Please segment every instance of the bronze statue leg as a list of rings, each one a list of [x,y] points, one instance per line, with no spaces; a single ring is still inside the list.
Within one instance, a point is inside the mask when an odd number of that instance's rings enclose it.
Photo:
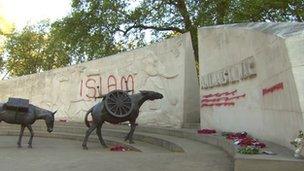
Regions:
[[[21,125],[20,133],[19,134],[19,138],[17,144],[19,148],[22,147],[21,144],[23,134],[25,127],[25,125]]]
[[[107,148],[107,146],[105,142],[102,137],[101,130],[102,125],[103,124],[97,126],[96,134],[98,135],[98,137],[100,142],[104,148]]]
[[[32,125],[27,125],[28,130],[29,128],[30,134],[30,138],[28,144],[28,148],[32,148],[32,143],[33,137],[34,135],[33,130],[31,126]]]
[[[133,139],[133,135],[135,130],[136,124],[135,126],[135,122],[130,122],[131,126],[131,127],[130,131],[128,135],[128,139],[130,144],[134,143]]]
[[[83,149],[87,149],[86,150],[88,149],[87,144],[88,139],[91,133],[96,129],[97,125],[94,123],[93,123],[90,128],[86,131],[86,134],[82,145]]]
[[[129,137],[131,129],[129,132],[125,137],[124,141],[126,141],[130,138]]]

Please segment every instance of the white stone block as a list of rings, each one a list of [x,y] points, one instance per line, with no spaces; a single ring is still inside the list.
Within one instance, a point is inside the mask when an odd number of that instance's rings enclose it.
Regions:
[[[126,89],[126,80],[128,89],[134,89],[136,94],[141,90],[150,90],[159,92],[165,95],[163,99],[152,102],[146,102],[142,108],[138,120],[139,125],[153,126],[176,127],[181,127],[184,123],[193,122],[199,123],[199,94],[198,81],[195,70],[193,53],[189,33],[184,35],[129,52],[120,53],[115,55],[64,68],[61,68],[37,74],[25,76],[8,80],[0,81],[0,99],[4,101],[9,97],[13,96],[26,98],[30,99],[31,103],[52,110],[59,110],[55,118],[64,118],[70,121],[76,121],[83,122],[84,116],[87,110],[99,101],[93,98],[115,89]]]
[[[200,90],[201,100],[205,101],[201,109],[201,128],[213,128],[225,131],[246,131],[253,136],[274,142],[291,148],[290,142],[297,134],[299,130],[304,129],[304,119],[303,115],[304,105],[304,71],[303,67],[304,55],[304,23],[252,23],[248,24],[237,24],[208,27],[199,28],[200,83],[202,84],[202,76],[207,74],[215,76],[217,71],[239,65],[241,61],[249,57],[253,57],[255,65],[256,75],[243,80],[240,79],[234,83],[230,83]],[[210,102],[210,99],[220,99],[215,94],[236,91],[238,91],[234,94],[224,95],[220,97],[227,97],[221,99],[217,102]],[[235,100],[232,98],[244,94],[246,96]],[[203,98],[209,94],[213,95],[212,98]],[[226,102],[223,99],[228,99]]]

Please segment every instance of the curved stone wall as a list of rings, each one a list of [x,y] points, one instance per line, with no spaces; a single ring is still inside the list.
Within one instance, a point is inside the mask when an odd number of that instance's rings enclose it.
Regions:
[[[200,75],[201,125],[202,128],[210,127],[225,131],[246,131],[256,137],[271,141],[286,146],[290,147],[290,141],[295,138],[299,130],[304,128],[304,117],[303,113],[304,105],[304,66],[304,23],[251,23],[249,24],[238,24],[199,28],[199,35]]]
[[[28,98],[32,104],[52,110],[58,110],[57,120],[70,121],[82,121],[87,110],[98,102],[94,97],[105,94],[114,89],[124,89],[134,90],[134,94],[142,90],[151,90],[160,92],[164,95],[164,99],[147,102],[142,106],[138,120],[139,124],[155,126],[181,127],[185,123],[199,123],[199,95],[198,82],[194,67],[194,60],[189,33],[184,35],[156,44],[139,49],[107,57],[77,65],[53,70],[46,72],[5,80],[0,82],[0,99],[5,102],[8,97],[17,97]]]

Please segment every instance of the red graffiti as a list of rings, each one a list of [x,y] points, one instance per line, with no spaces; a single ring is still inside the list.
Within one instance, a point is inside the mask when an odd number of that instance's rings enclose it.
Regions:
[[[226,101],[230,101],[234,99],[238,99],[242,97],[244,97],[247,95],[245,94],[241,95],[232,97],[224,97],[210,99],[206,98],[204,98],[200,101],[202,102],[213,102]]]
[[[222,106],[233,106],[236,104],[233,102],[226,102],[222,103],[213,103],[209,104],[207,103],[203,103],[202,102],[201,107],[214,106],[219,106],[217,107]]]
[[[235,100],[236,100],[240,98],[245,98],[246,94],[238,95],[236,95],[237,91],[238,90],[233,90],[235,91],[228,92],[218,93],[206,95],[203,95],[201,101],[201,107],[210,107],[217,106],[215,107],[226,106],[234,106],[235,104]]]
[[[112,75],[111,74],[108,78],[108,83],[107,81],[108,85],[107,83],[108,87],[108,92],[112,91],[113,90],[117,90],[117,83],[116,78]],[[111,87],[114,87],[114,89],[111,89]]]
[[[62,122],[68,122],[67,119],[60,119],[57,121]]]
[[[132,90],[132,93],[134,93],[134,80],[132,76],[133,75],[128,75],[128,76],[127,78],[123,77],[125,76],[121,77],[121,89],[123,90]],[[130,85],[131,83],[131,89],[130,88],[129,84]]]
[[[236,90],[235,90],[231,92],[216,93],[214,94],[204,95],[203,98],[218,97],[224,96],[235,95],[235,93],[238,91]]]
[[[96,83],[96,80],[91,78],[88,78],[85,84],[86,88],[93,91],[93,94],[91,95],[87,94],[85,95],[89,98],[93,98],[96,97],[96,91],[95,87]]]
[[[80,82],[80,96],[84,98],[84,99],[91,100],[96,98],[113,90],[121,89],[122,90],[132,90],[132,93],[134,93],[135,84],[134,83],[134,79],[133,75],[123,76],[122,77],[117,79],[118,78],[113,75],[109,75],[106,80],[103,79],[100,74],[92,74],[94,75],[89,75]]]
[[[283,90],[284,89],[283,82],[281,82],[273,86],[268,88],[264,88],[262,91],[263,96],[269,93],[273,93],[274,91]]]
[[[81,80],[80,89],[80,95],[82,98],[82,91],[83,93],[82,89],[83,85],[83,80]]]

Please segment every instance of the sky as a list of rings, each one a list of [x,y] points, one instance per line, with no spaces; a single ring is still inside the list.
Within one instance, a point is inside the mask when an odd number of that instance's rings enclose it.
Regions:
[[[28,24],[34,24],[42,20],[46,19],[50,19],[50,21],[54,21],[68,15],[71,10],[70,4],[72,0],[0,0],[0,20],[6,20],[6,22],[13,23],[18,31],[20,30]]]

